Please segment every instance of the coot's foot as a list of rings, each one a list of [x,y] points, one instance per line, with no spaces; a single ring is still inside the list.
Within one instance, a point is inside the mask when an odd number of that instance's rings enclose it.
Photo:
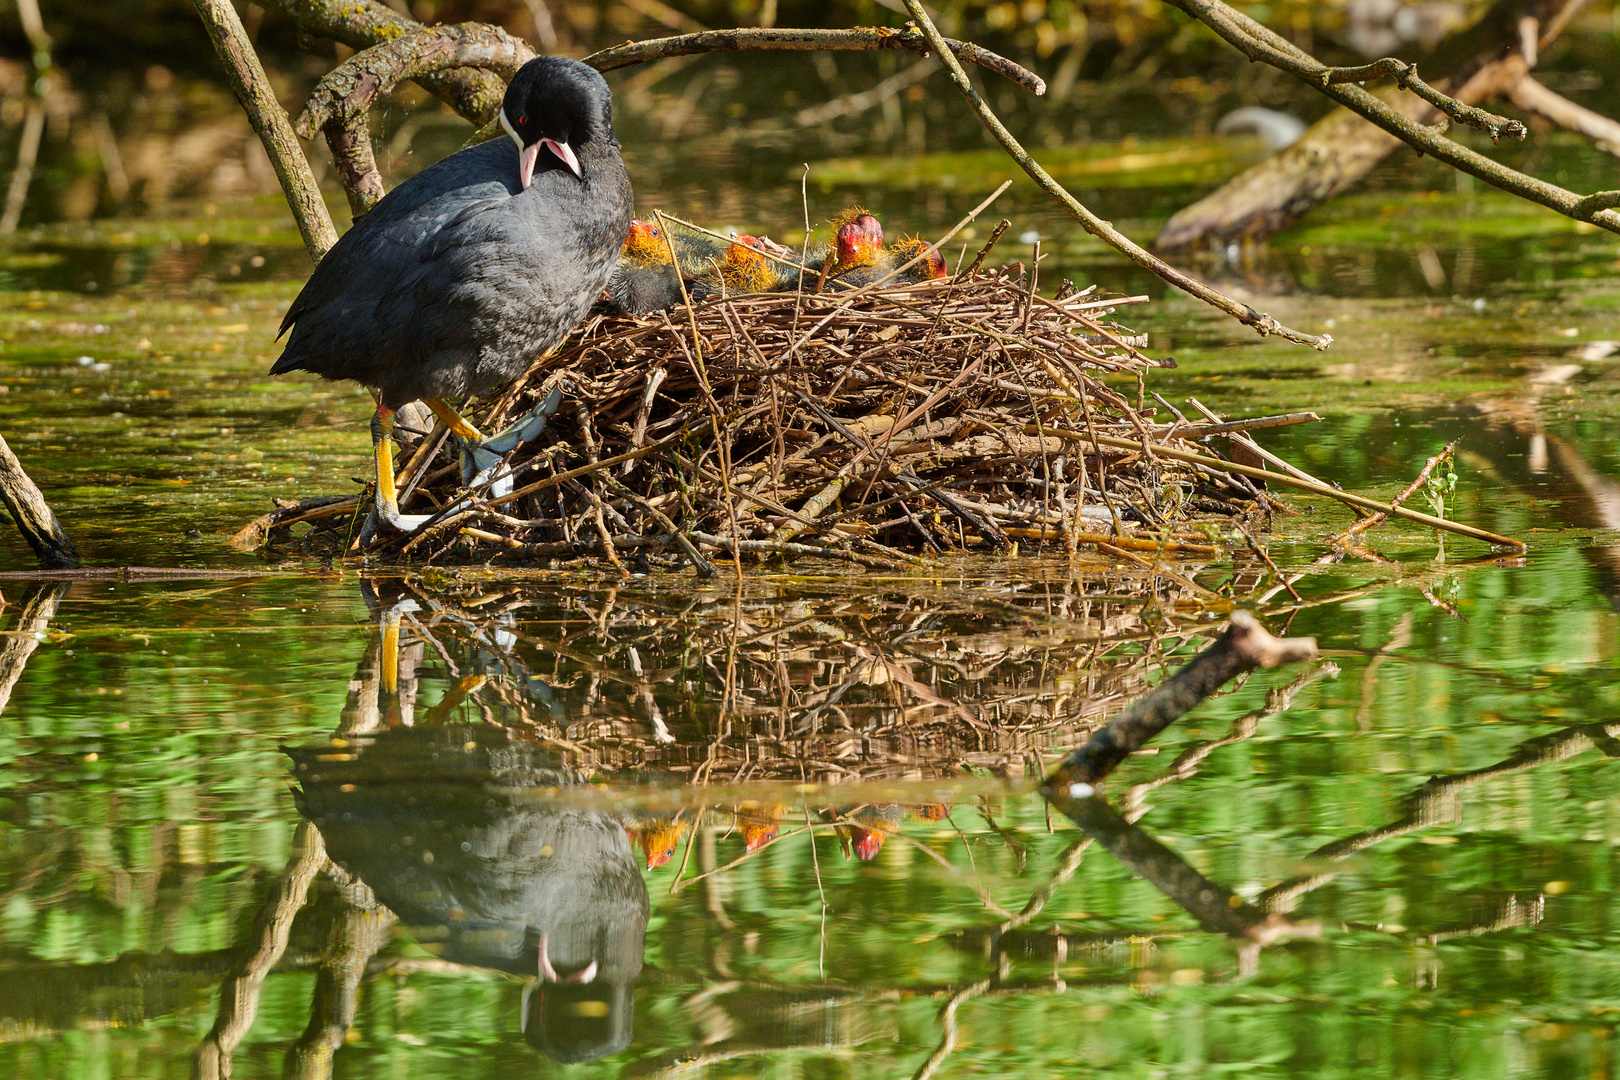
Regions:
[[[502,431],[479,442],[461,439],[461,473],[464,487],[476,490],[488,484],[490,496],[497,499],[513,491],[513,474],[509,468],[500,468],[503,458],[520,444],[533,441],[543,433],[548,419],[560,405],[563,387],[559,383],[536,406]]]

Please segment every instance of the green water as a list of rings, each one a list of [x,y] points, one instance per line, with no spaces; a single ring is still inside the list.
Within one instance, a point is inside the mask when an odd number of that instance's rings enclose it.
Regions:
[[[1317,563],[1344,510],[1292,497],[1268,549],[1300,595],[1292,599],[1244,545],[1176,571],[1261,613],[1275,632],[1317,637],[1321,662],[1255,674],[1177,723],[1108,782],[1110,797],[1206,878],[1305,932],[1259,949],[1216,932],[1048,808],[1035,784],[1093,725],[1202,648],[1219,624],[1181,583],[1097,559],[962,557],[910,578],[797,566],[701,585],[682,575],[622,578],[594,566],[495,579],[473,571],[410,579],[235,553],[224,539],[274,498],[351,491],[368,469],[364,392],[302,378],[269,379],[274,331],[307,266],[274,201],[194,207],[161,219],[36,230],[0,254],[0,427],[71,528],[89,565],[183,570],[53,584],[0,579],[9,685],[0,737],[0,1076],[188,1077],[217,1020],[238,1077],[1149,1075],[1609,1076],[1620,976],[1614,952],[1619,754],[1620,430],[1609,340],[1620,339],[1620,245],[1406,162],[1282,238],[1231,285],[1290,325],[1338,339],[1326,355],[1249,336],[1125,268],[1019,187],[994,211],[1045,237],[1046,273],[1154,295],[1135,323],[1180,364],[1154,386],[1235,414],[1315,408],[1323,422],[1274,432],[1265,443],[1322,478],[1388,497],[1449,439],[1463,437],[1452,517],[1527,541],[1526,557],[1491,561],[1481,545],[1399,525],[1372,534],[1387,562]],[[732,148],[701,181],[649,156],[637,172],[641,203],[716,221],[748,209],[781,237],[799,220],[797,180],[781,161],[742,187]],[[963,182],[922,198],[905,178],[847,160],[811,176],[818,215],[857,192],[900,228],[938,230],[980,198],[981,163],[952,161]],[[1158,185],[1097,180],[1106,211],[1142,236],[1199,181],[1173,172]],[[1602,164],[1555,140],[1561,177],[1593,189]],[[9,531],[0,536],[0,569],[25,570],[30,554]],[[558,980],[535,983],[541,931]],[[285,948],[258,951],[280,910]],[[1410,182],[1438,182],[1410,214]]]

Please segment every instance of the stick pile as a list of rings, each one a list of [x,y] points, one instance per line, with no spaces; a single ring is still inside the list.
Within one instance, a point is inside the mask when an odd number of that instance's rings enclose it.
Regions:
[[[819,556],[890,569],[951,548],[1009,549],[1020,540],[1131,545],[1129,529],[1176,524],[1194,510],[1237,513],[1255,492],[1245,482],[1156,456],[1147,443],[1176,435],[1144,417],[1124,395],[1142,399],[1142,376],[1156,364],[1139,350],[1140,341],[1109,320],[1120,306],[1143,301],[1065,287],[1055,299],[1043,298],[1017,270],[970,271],[941,281],[837,291],[721,297],[647,318],[598,313],[494,404],[480,425],[494,431],[560,387],[562,402],[540,437],[509,455],[516,490],[499,498],[485,494],[410,536],[383,535],[358,549],[351,544],[365,500],[313,500],[284,506],[243,530],[239,543],[293,544],[308,556],[363,552],[409,563],[674,558],[711,574],[710,558]],[[435,459],[445,434],[436,430],[408,458],[400,473],[402,509],[420,514],[461,501],[458,467]],[[313,519],[317,527],[295,540],[286,527]],[[1163,550],[1163,540],[1135,543]]]

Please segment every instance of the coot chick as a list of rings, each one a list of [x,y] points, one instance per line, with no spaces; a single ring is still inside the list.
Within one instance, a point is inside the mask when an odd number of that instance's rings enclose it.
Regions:
[[[864,212],[852,214],[848,213],[835,220],[836,230],[832,244],[826,258],[825,276],[830,280],[839,280],[851,285],[861,285],[871,283],[887,273],[887,269],[875,270],[885,255],[883,231],[880,224],[874,216]]]
[[[582,62],[543,56],[523,66],[507,89],[499,119],[517,149],[498,139],[454,153],[397,187],[352,227],[324,257],[282,321],[291,335],[271,374],[304,369],[330,379],[350,379],[376,389],[380,397],[372,423],[379,517],[402,531],[413,531],[427,519],[398,513],[390,442],[395,410],[419,398],[462,438],[482,443],[484,438],[444,400],[499,391],[557,346],[605,287],[629,228],[633,196],[611,123],[611,94],[600,74]]]
[[[680,278],[661,230],[655,223],[634,219],[606,289],[613,307],[625,313],[641,315],[670,308],[682,302],[683,297]]]
[[[891,248],[893,266],[905,267],[896,277],[897,282],[912,283],[942,279],[948,276],[948,271],[942,255],[935,245],[920,237],[904,237]],[[920,255],[922,260],[911,266],[905,266]]]
[[[722,284],[726,291],[734,294],[767,292],[795,288],[799,277],[798,269],[770,257],[766,252],[785,251],[768,241],[746,234],[734,234],[722,255],[701,278],[713,293]]]
[[[883,246],[880,229],[875,236],[858,221],[845,225],[839,236],[838,269],[832,272],[833,279],[842,284],[857,288],[887,279],[894,284],[911,284],[945,277],[947,273],[942,255],[933,244],[919,237],[905,237],[891,247]],[[907,266],[920,256],[920,262]]]

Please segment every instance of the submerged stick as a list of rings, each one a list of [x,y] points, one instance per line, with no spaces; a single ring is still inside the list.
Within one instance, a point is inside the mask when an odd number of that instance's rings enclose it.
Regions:
[[[75,569],[80,566],[80,559],[73,543],[40,492],[4,439],[0,436],[0,496],[25,539],[34,552],[42,570]]]
[[[1088,798],[1117,765],[1234,677],[1259,667],[1268,668],[1315,659],[1318,654],[1315,638],[1278,638],[1268,633],[1254,616],[1241,610],[1233,613],[1228,628],[1215,642],[1157,687],[1133,701],[1125,711],[1091,736],[1087,743],[1073,753],[1047,780],[1043,789],[1049,796],[1064,795],[1072,799]]]

